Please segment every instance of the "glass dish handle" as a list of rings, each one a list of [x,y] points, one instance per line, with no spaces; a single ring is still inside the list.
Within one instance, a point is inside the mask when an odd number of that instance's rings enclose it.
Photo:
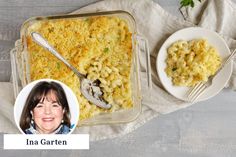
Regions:
[[[12,76],[13,87],[14,95],[15,100],[19,92],[19,89],[17,76],[18,74],[17,75],[16,56],[17,49],[16,47],[14,48],[10,51],[11,66],[12,74],[11,73]]]
[[[15,46],[10,52],[11,67],[11,71],[13,86],[14,96],[15,100],[17,96],[20,91],[20,83],[21,85],[20,78],[20,74],[18,70],[19,62],[18,64],[17,54],[22,50],[22,46],[21,41],[20,39],[15,42]]]
[[[138,43],[137,42],[138,50],[138,54],[139,58],[138,58],[140,62],[140,57],[142,57],[142,50],[141,50],[142,48],[145,53],[145,63],[146,61],[145,65],[147,78],[148,88],[150,91],[152,88],[152,83],[151,70],[150,55],[148,40],[142,36],[140,35],[136,35],[136,36]]]

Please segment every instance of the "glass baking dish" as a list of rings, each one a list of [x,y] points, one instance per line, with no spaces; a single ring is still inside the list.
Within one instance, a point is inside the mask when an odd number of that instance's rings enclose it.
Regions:
[[[106,12],[102,12],[81,14],[63,15],[54,16],[36,17],[28,19],[27,21],[23,23],[20,34],[21,34],[21,38],[15,43],[15,48],[11,52],[11,61],[14,90],[15,98],[20,91],[22,87],[26,86],[27,84],[31,82],[29,56],[27,49],[26,35],[27,35],[29,27],[34,24],[41,21],[55,20],[64,19],[77,19],[101,16],[109,16],[121,18],[127,22],[129,30],[132,34],[132,62],[130,75],[131,83],[132,97],[133,107],[129,109],[119,110],[111,113],[107,112],[102,113],[90,118],[81,120],[77,126],[90,125],[107,124],[116,123],[120,123],[129,122],[135,120],[141,112],[141,98],[140,65],[140,53],[144,51],[145,55],[145,62],[147,77],[147,83],[149,88],[151,88],[150,60],[149,56],[149,52],[147,40],[137,33],[137,29],[135,20],[133,16],[129,13],[124,11],[108,11]]]

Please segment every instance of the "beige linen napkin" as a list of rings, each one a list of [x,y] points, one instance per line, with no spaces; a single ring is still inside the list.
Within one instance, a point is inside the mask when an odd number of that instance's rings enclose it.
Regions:
[[[162,44],[171,34],[180,29],[187,27],[193,26],[195,25],[191,22],[186,21],[173,16],[168,13],[156,3],[149,0],[108,0],[96,3],[80,9],[74,12],[75,13],[92,12],[96,11],[115,10],[125,10],[129,12],[134,16],[137,23],[138,32],[148,39],[150,48],[151,56],[152,66],[153,88],[151,92],[147,92],[147,85],[145,79],[145,73],[142,73],[142,91],[143,97],[142,108],[142,112],[140,116],[134,121],[126,124],[102,125],[93,126],[76,128],[75,133],[89,133],[91,141],[109,138],[117,137],[130,132],[141,126],[152,118],[157,116],[161,114],[166,114],[191,105],[191,104],[181,101],[175,98],[166,92],[162,87],[159,81],[155,67],[155,63],[157,54],[159,49]],[[0,94],[1,97],[0,100],[5,100],[7,101],[6,103],[0,106],[8,106],[7,111],[2,111],[2,107],[0,111],[5,114],[0,118],[0,122],[3,123],[4,121],[3,117],[7,117],[13,123],[7,122],[4,123],[9,123],[9,125],[15,125],[11,112],[13,107],[12,98],[8,99]],[[16,131],[15,127],[4,128],[4,126],[0,128],[0,132],[9,132],[11,133]],[[235,42],[230,39],[227,39],[230,45]],[[11,84],[8,84],[9,90],[12,94]],[[0,93],[5,92],[5,89],[0,88]],[[209,12],[215,12],[215,10],[209,10]],[[222,21],[222,18],[217,19]],[[186,11],[185,13],[191,13]],[[7,100],[11,100],[9,102]]]

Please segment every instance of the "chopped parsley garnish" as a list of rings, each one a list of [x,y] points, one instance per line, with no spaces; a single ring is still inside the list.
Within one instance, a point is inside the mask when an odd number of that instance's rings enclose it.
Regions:
[[[181,0],[180,2],[181,8],[184,7],[189,6],[194,7],[194,0]],[[198,0],[200,2],[203,0]]]
[[[104,50],[104,53],[108,53],[109,52],[109,48],[106,47]]]
[[[172,71],[176,71],[178,69],[176,68],[172,68]]]
[[[60,68],[60,64],[61,63],[57,62],[57,67],[58,71]]]

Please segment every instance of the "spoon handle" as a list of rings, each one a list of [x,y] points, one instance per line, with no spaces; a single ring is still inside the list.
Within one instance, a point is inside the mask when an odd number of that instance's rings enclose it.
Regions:
[[[34,32],[32,33],[31,34],[32,38],[40,45],[49,51],[56,57],[69,67],[80,79],[84,79],[85,77],[86,76],[82,74],[73,66],[64,58],[47,42],[47,40],[42,37],[39,33]]]

